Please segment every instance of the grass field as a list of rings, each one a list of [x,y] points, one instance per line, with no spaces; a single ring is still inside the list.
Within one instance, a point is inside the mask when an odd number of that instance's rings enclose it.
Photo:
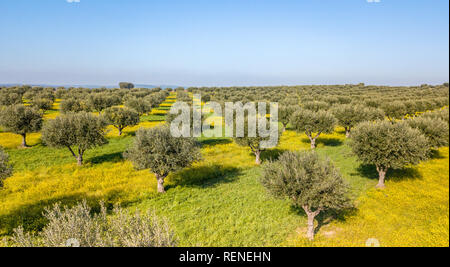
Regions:
[[[103,200],[111,207],[115,203],[120,203],[131,211],[137,209],[145,210],[150,209],[167,218],[175,231],[181,246],[364,246],[368,238],[377,238],[383,246],[449,246],[449,149],[444,148],[432,159],[418,166],[388,173],[387,189],[383,191],[373,189],[376,184],[376,173],[373,167],[361,165],[351,153],[343,132],[340,128],[333,134],[321,136],[318,141],[318,151],[321,156],[331,158],[352,187],[352,195],[358,208],[331,221],[324,218],[315,242],[307,241],[303,236],[306,217],[303,212],[292,207],[288,201],[272,199],[259,182],[261,170],[254,162],[254,158],[249,149],[235,145],[230,139],[201,139],[203,160],[184,170],[169,176],[167,183],[167,193],[162,195],[156,194],[156,178],[147,171],[135,171],[130,162],[123,160],[122,153],[131,143],[134,133],[139,127],[153,127],[163,122],[164,113],[174,101],[173,94],[160,109],[142,117],[140,125],[125,129],[123,137],[117,137],[117,131],[111,127],[108,136],[109,144],[87,151],[85,167],[77,167],[75,161],[68,150],[47,148],[41,144],[39,134],[31,134],[27,140],[32,147],[27,149],[16,149],[20,144],[20,137],[12,134],[0,132],[0,145],[6,148],[14,165],[14,175],[5,181],[5,186],[0,192],[0,234],[9,235],[14,227],[23,224],[26,230],[38,231],[45,222],[41,215],[44,208],[56,202],[71,205],[85,198],[91,205],[98,205],[98,201]],[[277,157],[282,151],[309,149],[310,145],[307,137],[288,130],[283,134],[279,147],[263,153],[263,160]],[[58,111],[52,110],[45,115],[47,119],[55,117]]]

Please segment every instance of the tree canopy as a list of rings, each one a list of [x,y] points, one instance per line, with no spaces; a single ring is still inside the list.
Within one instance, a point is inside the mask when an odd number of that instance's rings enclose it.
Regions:
[[[132,146],[124,153],[124,157],[132,162],[136,169],[141,170],[148,169],[155,174],[158,184],[158,192],[162,193],[165,192],[164,185],[164,179],[171,173],[186,167],[190,166],[193,162],[198,161],[201,157],[200,151],[197,142],[192,138],[174,138],[171,134],[169,126],[165,125],[148,129],[142,128],[138,130]]]
[[[38,110],[34,108],[29,107],[22,105],[12,105],[14,106],[9,106],[1,110],[0,119],[0,125],[4,127],[6,130],[22,136],[22,147],[27,147],[26,138],[26,134],[36,132],[41,129],[43,121],[43,114]]]
[[[427,138],[418,130],[412,128],[405,123],[397,123],[393,124],[387,121],[379,121],[377,122],[364,122],[358,125],[354,130],[352,134],[351,145],[353,152],[363,163],[375,165],[379,174],[379,179],[378,188],[384,188],[386,172],[390,169],[399,169],[409,165],[417,164],[421,161],[426,159],[429,152],[429,146]]]
[[[133,83],[127,82],[120,82],[119,85],[120,88],[123,89],[133,89],[135,87]]]
[[[300,109],[291,116],[291,124],[296,131],[300,133],[305,133],[311,141],[311,148],[315,149],[316,145],[316,141],[319,136],[323,133],[333,133],[336,123],[336,119],[330,112],[324,111],[320,111],[316,112],[304,109]]]
[[[420,131],[428,140],[429,147],[434,149],[449,145],[449,124],[440,119],[435,119],[424,117],[418,117],[416,118],[409,119],[405,121],[409,126]]]
[[[137,125],[140,121],[140,119],[139,115],[136,111],[126,108],[114,107],[112,107],[105,110],[104,115],[108,122],[118,129],[120,137],[124,128]]]
[[[282,154],[277,161],[273,161],[263,165],[263,172],[261,181],[264,186],[270,193],[276,197],[289,199],[296,207],[303,208],[308,217],[308,231],[307,235],[310,240],[314,239],[314,220],[316,216],[325,211],[329,210],[333,210],[337,211],[351,206],[348,194],[348,186],[337,169],[333,165],[329,160],[321,160],[315,151],[303,152],[293,152],[289,151]]]
[[[79,113],[71,113],[60,116],[48,122],[44,127],[42,133],[42,140],[49,146],[59,148],[66,147],[76,159],[79,166],[83,164],[83,158],[85,151],[94,147],[103,145],[107,143],[105,128],[107,124],[103,118],[84,112]]]
[[[366,121],[382,120],[385,116],[383,110],[377,108],[367,107],[360,105],[346,104],[339,105],[333,106],[331,111],[335,117],[338,121],[338,124],[344,128],[346,132],[346,136],[349,137],[350,135],[351,129],[361,122]]]

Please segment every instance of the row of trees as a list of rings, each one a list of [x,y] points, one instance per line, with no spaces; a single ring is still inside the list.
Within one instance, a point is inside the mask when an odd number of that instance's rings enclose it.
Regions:
[[[379,181],[376,188],[384,188],[386,176],[389,169],[399,169],[410,165],[414,165],[430,157],[432,149],[449,145],[449,133],[448,108],[440,111],[427,113],[423,116],[393,123],[385,120],[367,121],[360,122],[352,132],[350,144],[353,152],[363,163],[375,165],[379,175]],[[352,207],[348,192],[348,186],[339,172],[328,159],[320,159],[315,152],[313,150],[304,152],[286,152],[280,156],[278,160],[269,162],[263,166],[262,183],[273,196],[290,199],[294,206],[304,209],[308,219],[307,237],[313,241],[315,232],[314,219],[323,212],[330,211],[336,212]],[[319,116],[320,111],[313,115],[312,111],[300,111],[292,117],[297,118],[302,115],[307,114],[302,120],[304,125],[312,121],[323,121],[319,125],[330,120],[325,113]],[[341,113],[355,114],[348,105]],[[330,124],[316,127],[315,131],[326,129]]]
[[[337,124],[345,128],[347,137],[351,137],[350,144],[354,153],[362,162],[375,165],[379,174],[378,188],[385,187],[386,174],[390,168],[401,168],[407,165],[415,164],[429,157],[431,149],[448,144],[448,109],[436,112],[430,112],[418,117],[397,121],[394,116],[389,116],[385,110],[368,105],[354,105],[352,101],[347,103],[344,98],[330,108],[325,107],[318,99],[302,105],[287,105],[280,109],[280,119],[285,127],[290,124],[294,130],[304,133],[310,138],[311,148],[315,148],[315,142],[321,134],[333,131]],[[291,199],[296,206],[303,208],[308,217],[308,238],[314,239],[314,220],[320,213],[330,210],[341,210],[351,206],[348,194],[348,187],[339,173],[330,162],[319,158],[313,150],[306,152],[286,152],[276,161],[271,161],[263,166],[262,184],[275,196]],[[164,193],[164,180],[170,173],[189,166],[201,158],[198,145],[193,138],[173,138],[167,126],[148,129],[141,129],[137,132],[133,145],[124,153],[124,157],[132,161],[136,169],[148,169],[155,175],[158,185],[158,192]],[[67,147],[81,166],[84,152],[92,147],[105,144],[106,140],[104,137],[106,124],[103,118],[82,112],[77,114],[67,114],[45,125],[43,132],[43,139],[46,144],[55,147]],[[235,138],[236,143],[250,147],[255,154],[257,163],[260,163],[260,141],[249,138]],[[392,121],[381,120],[387,115]],[[177,93],[182,97],[185,93],[181,90]],[[131,119],[126,115],[121,115],[120,118]],[[111,114],[119,112],[110,108]]]
[[[121,136],[123,129],[130,126],[134,126],[138,124],[140,120],[139,114],[134,110],[126,108],[112,107],[106,110],[103,116],[96,116],[85,112],[73,113],[68,113],[63,116],[58,117],[54,120],[50,120],[43,128],[43,113],[36,108],[22,105],[14,105],[1,109],[0,120],[0,125],[5,130],[22,136],[22,142],[21,146],[24,148],[28,147],[27,140],[27,134],[37,132],[43,129],[43,137],[50,134],[51,128],[54,133],[53,137],[60,136],[62,142],[63,138],[67,142],[75,142],[74,145],[78,146],[84,142],[75,141],[69,137],[75,134],[82,136],[85,131],[87,136],[81,137],[86,139],[86,142],[94,143],[98,139],[87,135],[99,132],[99,128],[91,128],[91,123],[103,128],[110,124],[117,128]]]

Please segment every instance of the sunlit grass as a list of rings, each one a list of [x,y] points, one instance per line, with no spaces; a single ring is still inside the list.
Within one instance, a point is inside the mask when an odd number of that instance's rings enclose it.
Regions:
[[[343,221],[337,222],[324,227],[317,240],[311,243],[301,236],[294,235],[287,245],[310,246],[364,246],[370,237],[379,240],[381,246],[449,246],[449,148],[440,149],[439,157],[405,170],[388,173],[390,178],[387,183],[387,188],[383,191],[372,189],[358,199],[358,211],[354,214],[346,216]]]
[[[22,141],[22,137],[19,135],[7,132],[0,132],[0,146],[5,147],[3,148],[11,149],[20,148]],[[27,135],[27,143],[29,146],[33,146],[39,144],[41,141],[41,134],[39,133],[31,133]],[[30,149],[28,148],[23,148],[26,149]]]

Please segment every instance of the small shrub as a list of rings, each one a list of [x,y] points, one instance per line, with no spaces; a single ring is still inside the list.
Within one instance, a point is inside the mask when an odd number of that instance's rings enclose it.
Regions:
[[[137,212],[132,216],[117,205],[109,218],[105,207],[101,202],[101,213],[92,215],[91,207],[89,207],[85,201],[72,208],[61,208],[59,204],[55,204],[51,209],[45,209],[44,216],[49,222],[40,233],[36,235],[25,233],[22,227],[15,229],[12,240],[15,246],[24,247],[65,247],[69,246],[92,247],[172,247],[176,245],[174,235],[165,220],[161,220],[154,214],[148,212],[144,214]]]

